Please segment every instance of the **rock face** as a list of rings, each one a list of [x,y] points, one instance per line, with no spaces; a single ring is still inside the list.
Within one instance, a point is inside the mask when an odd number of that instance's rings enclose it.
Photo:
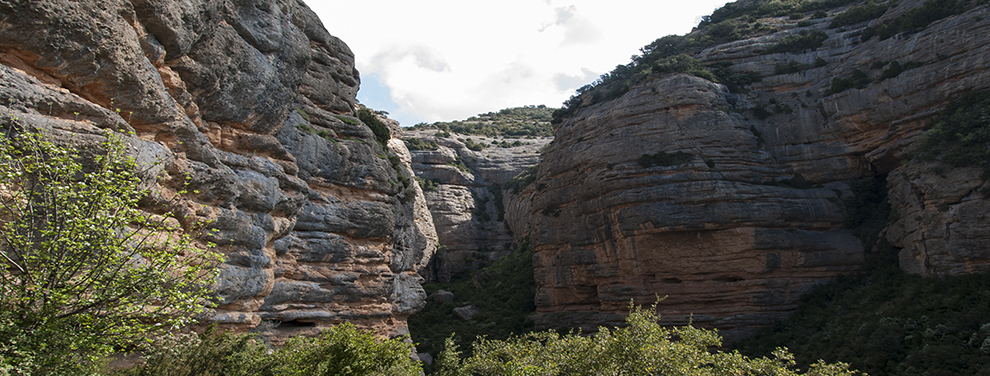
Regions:
[[[448,137],[436,137],[436,131],[404,131],[403,138],[416,138],[437,143],[437,150],[412,150],[412,167],[417,177],[431,181],[435,188],[428,190],[425,194],[441,246],[427,268],[421,273],[429,281],[449,282],[454,274],[487,266],[497,259],[511,252],[513,237],[504,220],[503,187],[511,178],[539,162],[541,149],[550,142],[551,138],[517,139],[498,139],[497,141],[511,143],[517,140],[523,145],[509,148],[490,146],[478,151],[470,150],[462,140],[470,139],[480,144],[491,145],[495,138],[455,134]]]
[[[209,316],[216,323],[247,330],[266,320],[276,338],[302,330],[311,330],[347,320],[389,336],[407,333],[405,318],[423,306],[425,297],[418,271],[427,264],[435,247],[435,235],[423,195],[411,178],[410,157],[401,140],[379,139],[358,117],[355,95],[360,84],[352,53],[343,42],[329,34],[312,11],[300,0],[117,0],[101,1],[15,0],[0,5],[0,103],[6,122],[48,131],[55,140],[85,149],[99,141],[103,130],[132,131],[127,140],[141,164],[157,163],[163,177],[148,173],[146,182],[153,192],[144,209],[157,213],[172,207],[188,232],[203,222],[217,231],[200,239],[213,242],[226,257],[216,289],[220,303]]]
[[[763,79],[744,94],[730,93],[725,86],[683,73],[653,77],[613,101],[585,106],[555,128],[555,139],[547,151],[534,183],[509,200],[507,219],[516,236],[529,236],[535,248],[536,303],[541,326],[593,326],[620,322],[630,303],[648,304],[665,295],[659,307],[665,321],[674,324],[693,323],[716,327],[731,341],[792,312],[801,293],[838,275],[863,269],[864,245],[843,223],[850,217],[847,205],[858,194],[852,182],[887,178],[891,208],[897,220],[881,234],[900,251],[901,268],[918,274],[938,275],[990,270],[985,182],[977,169],[933,171],[932,166],[911,161],[909,146],[952,97],[973,90],[990,89],[990,12],[986,6],[938,21],[917,33],[860,41],[866,23],[842,29],[827,29],[829,18],[801,27],[710,48],[694,56],[704,62],[731,61],[733,70],[757,72]],[[769,45],[801,30],[823,30],[829,36],[821,48],[797,53],[761,54]],[[832,78],[850,77],[857,69],[867,73],[872,81],[865,88],[829,93]],[[882,80],[876,61],[921,62],[921,66]],[[774,74],[774,67],[794,60],[810,68],[796,73]],[[922,3],[902,2],[881,20]],[[817,58],[828,64],[811,69]]]

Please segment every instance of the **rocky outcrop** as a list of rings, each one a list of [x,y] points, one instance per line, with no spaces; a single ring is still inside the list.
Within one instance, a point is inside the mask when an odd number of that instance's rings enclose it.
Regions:
[[[453,275],[487,266],[499,258],[510,253],[514,239],[504,221],[503,187],[511,178],[539,162],[541,149],[550,142],[549,138],[520,139],[481,137],[454,133],[447,137],[438,137],[435,131],[406,131],[402,135],[408,139],[418,139],[437,143],[437,150],[412,150],[412,167],[417,177],[429,182],[431,188],[425,194],[437,233],[440,247],[429,265],[421,274],[429,281],[449,282]],[[489,146],[479,151],[470,150],[464,143],[468,140]],[[491,144],[495,142],[519,143],[519,146],[504,148]]]
[[[709,48],[695,56],[703,62],[731,61],[733,70],[756,72],[763,79],[744,93],[730,93],[725,86],[684,74],[655,76],[613,101],[585,106],[555,128],[555,140],[547,150],[535,182],[510,201],[507,217],[516,236],[529,236],[535,248],[536,304],[542,326],[595,326],[604,323],[619,323],[631,300],[643,305],[667,295],[659,306],[665,321],[675,324],[693,323],[717,327],[731,341],[790,313],[803,292],[840,274],[861,271],[868,248],[844,224],[857,191],[852,181],[889,177],[891,211],[899,217],[883,234],[899,250],[902,268],[920,274],[950,274],[987,269],[985,205],[982,200],[986,182],[975,168],[934,173],[931,166],[910,162],[909,146],[952,97],[973,90],[990,89],[990,62],[986,37],[990,31],[987,6],[938,21],[923,30],[883,40],[859,38],[867,24],[828,30],[829,17],[804,28],[792,25],[779,32]],[[802,31],[821,30],[829,36],[821,48],[795,53],[762,54],[770,45]],[[832,78],[850,77],[857,70],[867,73],[870,83],[863,88],[831,93]],[[884,79],[881,68],[891,61],[918,62],[919,66]],[[809,69],[779,75],[774,68],[794,60]],[[902,2],[890,12],[902,12],[921,3]],[[819,58],[828,63],[813,67]]]
[[[143,204],[149,212],[174,211],[187,231],[208,223],[202,242],[214,242],[226,258],[216,289],[219,304],[211,310],[209,320],[246,331],[265,321],[276,338],[302,330],[313,330],[346,320],[387,335],[406,334],[405,318],[423,306],[425,297],[417,272],[427,263],[435,247],[435,236],[421,190],[412,183],[409,154],[400,140],[377,139],[368,125],[359,120],[355,97],[360,80],[349,48],[325,30],[316,15],[299,0],[229,0],[219,1],[117,0],[101,1],[17,0],[0,4],[0,105],[8,122],[44,130],[57,140],[84,148],[99,141],[104,130],[133,132],[126,138],[141,164],[160,166],[145,178],[153,193]]]

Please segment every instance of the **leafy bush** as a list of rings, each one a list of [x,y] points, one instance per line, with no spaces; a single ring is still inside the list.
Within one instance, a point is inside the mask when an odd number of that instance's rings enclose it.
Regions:
[[[796,73],[810,68],[811,66],[807,64],[803,64],[798,62],[794,60],[790,60],[787,64],[778,64],[775,66],[774,73],[777,74],[783,74]]]
[[[888,9],[889,5],[885,3],[877,3],[867,2],[866,4],[860,5],[852,8],[835,16],[829,26],[829,28],[837,28],[869,21],[881,17]]]
[[[217,274],[218,254],[200,249],[180,228],[169,224],[170,213],[155,217],[137,209],[139,201],[146,197],[134,158],[127,155],[125,142],[115,133],[105,132],[106,140],[84,168],[75,150],[55,145],[40,135],[24,129],[15,118],[6,118],[4,134],[0,134],[0,187],[5,187],[0,202],[0,325],[0,367],[15,375],[64,375],[87,374],[98,360],[120,346],[131,345],[146,337],[187,324],[212,295],[208,288]]]
[[[316,337],[310,338],[299,336],[291,338],[283,346],[270,350],[250,334],[234,334],[212,328],[201,335],[187,335],[160,343],[146,358],[145,364],[117,372],[117,376],[202,376],[223,375],[227,376],[252,375],[264,376],[353,375],[419,375],[421,370],[419,363],[410,359],[414,345],[401,339],[380,339],[370,332],[357,329],[353,324],[343,323],[322,331]]]
[[[391,133],[387,125],[386,125],[380,120],[379,120],[375,111],[365,107],[358,108],[358,118],[373,131],[376,140],[383,150],[387,149],[385,145],[391,137]]]
[[[852,74],[851,78],[833,78],[830,88],[826,95],[836,94],[852,88],[863,89],[867,87],[872,81],[866,73],[860,70],[855,70]]]
[[[782,53],[797,53],[809,49],[813,50],[821,47],[824,41],[828,39],[828,34],[820,30],[816,30],[809,33],[804,29],[800,35],[794,35],[783,38],[781,41],[764,51],[763,54]]]
[[[438,150],[439,146],[436,141],[432,140],[427,140],[420,138],[407,138],[403,140],[409,150],[425,150],[429,151],[434,150]]]
[[[553,131],[550,123],[553,113],[556,109],[547,107],[543,105],[502,109],[497,112],[491,112],[474,116],[463,121],[439,122],[429,124],[421,123],[411,128],[415,130],[430,129],[438,129],[437,137],[449,137],[451,132],[469,135],[482,135],[491,137],[500,136],[508,136],[521,137],[525,136],[544,137],[552,136]]]
[[[919,7],[909,10],[902,15],[892,20],[881,25],[874,30],[870,30],[868,38],[864,32],[863,40],[868,40],[875,34],[882,40],[887,39],[899,33],[904,32],[918,31],[923,29],[932,23],[943,18],[962,13],[985,2],[977,0],[928,0]]]
[[[467,138],[464,142],[466,147],[471,150],[476,151],[481,151],[485,149],[487,147],[483,144],[481,143],[475,143],[472,138]]]
[[[931,124],[925,127],[925,132],[919,144],[918,157],[929,160],[939,160],[950,165],[958,167],[975,165],[990,168],[990,102],[990,90],[970,92],[950,102],[940,116]]]
[[[425,179],[417,176],[415,179],[419,184],[422,190],[427,192],[434,191],[441,185],[440,181],[436,179]]]
[[[552,331],[513,336],[505,340],[479,339],[473,343],[473,354],[462,360],[455,342],[447,341],[444,351],[438,358],[438,375],[448,376],[467,375],[744,375],[796,375],[801,374],[792,368],[794,358],[783,349],[776,350],[770,358],[748,358],[736,352],[709,351],[721,345],[721,339],[714,331],[696,328],[690,326],[671,328],[660,326],[655,304],[651,309],[632,308],[627,320],[628,327],[615,329],[601,328],[593,335],[574,333],[562,335]],[[811,366],[808,375],[853,375],[858,372],[848,370],[848,366],[840,363],[830,364],[820,362]]]

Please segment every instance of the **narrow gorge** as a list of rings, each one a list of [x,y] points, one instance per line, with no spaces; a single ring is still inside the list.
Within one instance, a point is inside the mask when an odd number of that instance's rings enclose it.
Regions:
[[[896,264],[903,272],[933,278],[990,272],[990,162],[978,159],[947,161],[950,145],[925,136],[973,96],[990,89],[990,6],[986,0],[928,1],[793,1],[740,0],[716,11],[688,35],[659,38],[628,63],[584,87],[558,110],[532,106],[482,115],[462,122],[475,127],[497,124],[496,115],[530,111],[554,115],[521,123],[552,128],[552,135],[456,132],[430,126],[407,128],[355,99],[362,80],[349,46],[331,34],[303,0],[0,0],[0,107],[4,130],[34,130],[87,156],[100,145],[105,131],[122,133],[149,192],[140,209],[153,214],[175,213],[177,224],[203,247],[212,242],[225,258],[215,285],[216,302],[201,319],[227,329],[258,332],[277,343],[348,321],[390,339],[410,334],[408,319],[428,304],[424,283],[440,286],[489,266],[524,243],[532,248],[535,314],[527,319],[536,328],[596,330],[600,326],[622,326],[631,306],[657,302],[664,325],[693,324],[717,329],[731,343],[793,314],[805,293],[842,275],[863,275],[876,263]],[[988,153],[983,129],[952,137],[978,140],[974,151]],[[489,316],[470,325],[499,325]]]

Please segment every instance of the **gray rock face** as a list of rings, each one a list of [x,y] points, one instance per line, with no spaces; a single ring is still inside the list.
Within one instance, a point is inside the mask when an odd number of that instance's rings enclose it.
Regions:
[[[495,138],[453,134],[449,137],[435,137],[435,131],[404,131],[403,138],[416,138],[433,141],[438,144],[438,150],[412,150],[412,167],[417,177],[434,182],[436,188],[425,193],[436,230],[440,247],[429,266],[421,272],[427,280],[446,282],[456,273],[488,266],[498,258],[510,253],[513,237],[503,219],[505,202],[502,198],[506,193],[502,187],[514,176],[539,162],[541,149],[550,142],[550,138],[522,139],[498,139],[510,143],[517,141],[525,145],[509,148],[490,146],[478,151],[469,150],[463,141],[469,138],[474,142],[491,145]]]
[[[988,263],[983,177],[974,169],[933,172],[933,167],[911,163],[908,148],[951,97],[970,91],[990,88],[990,20],[984,7],[936,22],[920,32],[861,42],[860,37],[865,24],[845,29],[825,29],[828,19],[803,30],[819,29],[830,35],[821,48],[797,53],[761,54],[770,45],[799,28],[713,47],[695,55],[704,62],[731,61],[733,70],[757,72],[763,79],[746,93],[731,93],[722,85],[684,74],[655,76],[615,100],[583,107],[555,129],[555,139],[546,152],[535,182],[508,203],[506,216],[515,236],[529,236],[535,248],[536,304],[542,326],[594,326],[621,318],[632,299],[638,304],[650,304],[659,296],[669,296],[659,304],[664,319],[672,324],[693,323],[714,326],[731,341],[792,312],[802,292],[839,274],[857,272],[864,262],[864,245],[842,223],[849,217],[844,202],[857,194],[850,183],[857,179],[887,176],[892,210],[900,216],[883,234],[900,252],[901,266],[911,272],[929,275],[986,271]],[[859,69],[873,80],[866,88],[830,93],[831,79],[849,77]],[[884,80],[874,61],[922,62],[921,66]],[[811,65],[820,57],[829,64],[795,73],[775,74],[774,65],[795,61]],[[669,163],[641,163],[643,155],[656,156],[662,152],[682,158]],[[769,115],[761,119],[755,115],[761,107]]]
[[[310,330],[348,320],[387,336],[407,333],[405,318],[422,307],[425,297],[418,272],[426,265],[435,249],[435,231],[421,191],[412,181],[409,153],[398,139],[380,146],[369,127],[357,120],[355,98],[360,81],[352,53],[344,43],[328,33],[310,9],[297,0],[118,0],[102,1],[14,0],[0,5],[0,108],[23,125],[48,130],[54,140],[84,149],[100,141],[102,130],[132,131],[127,139],[140,163],[162,162],[145,174],[145,184],[156,193],[146,202],[149,212],[175,206],[182,225],[190,232],[198,223],[209,223],[214,232],[200,240],[214,242],[227,259],[215,288],[221,302],[212,312],[214,322],[247,330],[267,319],[285,324],[271,333],[276,339],[301,329]]]

